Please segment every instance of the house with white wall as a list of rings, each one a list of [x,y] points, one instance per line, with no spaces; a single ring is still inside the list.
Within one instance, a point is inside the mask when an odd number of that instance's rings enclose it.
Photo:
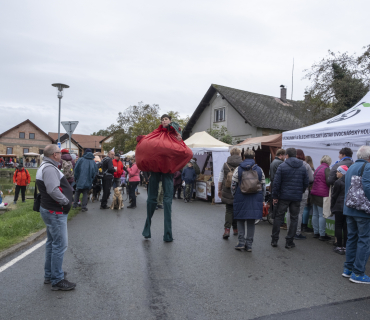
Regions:
[[[211,128],[220,128],[224,125],[233,138],[233,145],[242,141],[248,138],[274,134],[289,130],[297,129],[306,125],[305,116],[309,112],[303,102],[290,100],[286,98],[287,92],[285,87],[281,85],[280,97],[275,97],[241,90],[219,85],[212,84],[194,112],[183,131],[183,139],[185,140],[194,133],[204,131]]]

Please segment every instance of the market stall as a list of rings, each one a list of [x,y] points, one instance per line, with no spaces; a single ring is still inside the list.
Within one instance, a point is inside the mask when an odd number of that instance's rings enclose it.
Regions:
[[[196,182],[196,196],[201,199],[207,200],[209,197],[214,198],[215,203],[221,203],[221,200],[218,196],[218,182],[219,174],[223,165],[226,161],[229,155],[229,145],[218,140],[211,136],[207,132],[203,131],[194,134],[183,142],[193,151],[194,158],[196,158],[201,172]]]
[[[339,151],[344,147],[348,147],[352,149],[353,153],[353,160],[356,161],[356,154],[359,148],[363,145],[370,145],[370,91],[361,101],[348,110],[332,118],[316,124],[298,129],[289,131],[283,133],[283,149],[292,147],[302,149],[307,157],[307,155],[312,157],[315,169],[320,165],[321,156],[328,155],[331,157],[333,165],[338,159]],[[326,233],[334,235],[334,217],[329,217],[326,221]]]
[[[249,138],[238,144],[229,148],[235,147],[246,150],[247,148],[255,150],[255,156],[256,162],[262,169],[264,173],[266,178],[269,178],[270,174],[270,163],[274,160],[277,150],[282,147],[282,134],[277,134],[273,135],[263,136],[253,138]]]
[[[40,154],[31,152],[28,152],[23,154],[23,163],[25,167],[37,167],[40,163],[40,158],[39,160]],[[29,161],[25,161],[29,158],[31,158],[31,160]]]
[[[289,131],[283,133],[283,149],[291,147],[302,149],[306,155],[311,156],[316,169],[320,164],[320,160],[323,155],[329,155],[332,159],[334,163],[338,158],[339,150],[344,147],[350,147],[354,153],[352,158],[356,160],[356,153],[361,145],[370,145],[370,92],[353,107],[346,111],[332,118],[316,124],[298,129]]]

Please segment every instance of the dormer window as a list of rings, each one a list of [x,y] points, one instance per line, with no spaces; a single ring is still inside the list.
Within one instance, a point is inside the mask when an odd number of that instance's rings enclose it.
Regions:
[[[225,107],[222,108],[216,109],[215,108],[214,113],[215,117],[214,118],[214,122],[220,122],[225,121]]]

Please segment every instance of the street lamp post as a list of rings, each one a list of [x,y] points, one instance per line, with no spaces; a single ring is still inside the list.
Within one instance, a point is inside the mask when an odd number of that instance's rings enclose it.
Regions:
[[[60,126],[61,108],[61,100],[63,96],[63,89],[65,88],[69,88],[69,86],[65,84],[59,83],[55,83],[51,85],[55,87],[56,87],[58,91],[57,97],[59,98],[59,108],[58,125],[58,143],[60,143]]]

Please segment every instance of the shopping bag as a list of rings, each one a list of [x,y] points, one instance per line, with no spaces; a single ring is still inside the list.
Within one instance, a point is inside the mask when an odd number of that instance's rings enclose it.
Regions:
[[[328,218],[333,215],[332,214],[330,209],[331,203],[331,188],[329,188],[329,196],[323,198],[323,216],[324,218]]]

